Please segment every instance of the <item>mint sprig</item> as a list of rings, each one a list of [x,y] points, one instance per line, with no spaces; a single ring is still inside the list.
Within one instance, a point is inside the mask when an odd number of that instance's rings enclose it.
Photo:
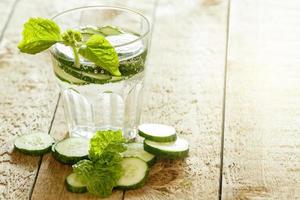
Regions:
[[[74,63],[76,67],[80,67],[80,55],[86,59],[92,62],[106,70],[115,76],[120,76],[121,74],[119,70],[119,61],[118,56],[113,46],[106,40],[104,36],[96,33],[89,38],[85,43],[82,39],[82,35],[80,31],[69,29],[62,34],[60,28],[53,20],[42,18],[30,18],[24,25],[24,29],[22,34],[23,38],[18,47],[22,53],[35,54],[43,51],[49,48],[53,45],[57,43],[61,43],[72,48],[74,56]]]
[[[125,140],[122,135],[121,130],[117,131],[105,130],[107,131],[97,131],[90,141],[90,145],[89,156],[90,160],[82,160],[77,163],[73,165],[73,169],[82,182],[86,185],[89,192],[97,196],[103,197],[107,197],[111,195],[113,189],[123,174],[123,169],[121,164],[122,158],[120,153],[126,150],[126,147],[124,146]]]

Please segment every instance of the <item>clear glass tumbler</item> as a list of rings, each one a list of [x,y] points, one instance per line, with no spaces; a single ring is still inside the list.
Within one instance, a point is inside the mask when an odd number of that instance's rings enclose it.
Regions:
[[[119,69],[122,75],[120,76],[114,76],[110,74],[102,68],[80,57],[80,68],[74,66],[74,56],[71,48],[58,43],[50,49],[55,76],[60,87],[64,105],[65,115],[69,130],[70,137],[83,137],[90,138],[98,130],[105,130],[109,129],[113,130],[122,129],[124,135],[127,139],[131,139],[135,137],[137,133],[137,128],[140,119],[141,105],[141,98],[143,87],[145,63],[148,49],[150,27],[148,19],[138,12],[127,8],[104,6],[93,6],[89,7],[84,7],[68,10],[56,15],[53,19],[61,28],[62,32],[70,28],[82,31],[84,37],[88,38],[90,34],[102,34],[114,46],[119,58]]]

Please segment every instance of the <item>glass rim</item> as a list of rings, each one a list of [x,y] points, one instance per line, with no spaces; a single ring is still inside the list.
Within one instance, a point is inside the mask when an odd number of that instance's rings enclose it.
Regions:
[[[119,10],[134,14],[138,15],[139,16],[145,20],[147,25],[147,29],[146,32],[141,35],[136,39],[126,43],[114,46],[114,48],[130,45],[131,44],[141,40],[145,38],[150,32],[150,23],[146,16],[145,16],[140,12],[136,10],[130,8],[119,6],[114,6],[98,5],[95,5],[91,6],[85,6],[77,7],[70,9],[65,10],[56,14],[49,18],[53,20],[54,20],[64,15],[65,14],[70,13],[76,11],[82,10],[97,9],[104,9],[102,10],[108,9]]]

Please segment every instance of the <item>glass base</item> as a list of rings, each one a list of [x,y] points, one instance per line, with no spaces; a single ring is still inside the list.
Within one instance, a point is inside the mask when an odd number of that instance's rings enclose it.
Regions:
[[[94,127],[82,126],[78,126],[69,131],[69,137],[83,137],[88,139],[92,138],[96,131],[107,130],[119,130],[121,129],[123,133],[123,135],[127,141],[130,141],[135,139],[137,135],[137,128],[133,128],[129,130],[124,128],[118,127]]]

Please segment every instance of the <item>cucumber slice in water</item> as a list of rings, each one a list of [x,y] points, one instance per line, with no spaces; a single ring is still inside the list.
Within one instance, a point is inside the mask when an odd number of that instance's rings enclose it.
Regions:
[[[124,170],[124,172],[123,176],[119,179],[117,184],[117,188],[124,189],[136,189],[142,187],[145,183],[147,179],[149,173],[149,169],[147,163],[144,161],[138,158],[134,157],[129,157],[131,158],[125,158],[123,159],[121,164]]]
[[[68,67],[68,66],[63,65],[61,66],[65,72],[71,75],[80,80],[91,83],[105,83],[109,81],[112,77],[110,75],[106,74],[97,73],[87,72],[81,71],[76,69],[72,67]]]
[[[104,26],[98,29],[104,36],[117,35],[121,34],[122,32],[116,27],[108,26]]]
[[[79,79],[75,77],[70,74],[67,73],[55,64],[54,67],[54,72],[57,78],[65,82],[67,82],[73,84],[82,85],[87,84],[87,82],[83,80]]]
[[[85,28],[80,29],[80,31],[83,35],[88,34],[86,35],[91,35],[98,34],[104,36],[103,33],[99,32],[101,31],[95,27],[83,27]]]
[[[15,149],[25,154],[36,156],[42,155],[50,151],[51,149],[51,147],[54,142],[53,138],[49,135],[44,133],[29,133],[31,134],[22,135],[15,139],[14,144]]]
[[[156,142],[148,140],[144,140],[144,148],[147,152],[151,153],[160,157],[172,159],[179,158],[187,157],[189,149],[189,145],[187,141],[186,140],[181,138],[177,138],[177,140],[173,142],[166,142],[164,143],[160,142]]]
[[[175,128],[171,127],[171,126],[160,124],[142,124],[138,126],[139,133],[140,136],[152,141],[161,142],[168,142],[175,141],[177,137]]]
[[[99,84],[103,84],[113,82],[117,82],[125,79],[130,78],[134,75],[139,73],[143,71],[147,52],[143,45],[140,41],[123,47],[119,45],[138,39],[138,36],[133,33],[128,33],[124,32],[117,27],[109,26],[105,26],[100,28],[96,27],[84,27],[81,31],[84,37],[89,37],[94,34],[100,34],[105,35],[106,39],[114,46],[119,46],[115,48],[118,54],[120,63],[119,64],[119,69],[122,75],[121,77],[115,77],[105,70],[98,66],[86,60],[81,58],[81,63],[80,67],[74,67],[74,57],[73,52],[71,48],[62,44],[58,43],[53,47],[52,55],[55,63],[54,69],[56,77],[61,80],[68,83],[80,85],[92,83]]]
[[[105,35],[99,31],[96,27],[85,27],[80,30],[80,31],[83,37],[83,41],[87,41],[89,37],[95,34],[100,35],[104,37]]]
[[[67,138],[55,144],[52,149],[53,155],[55,159],[64,164],[74,164],[83,159],[84,159],[88,158],[89,142],[87,139],[81,138]]]
[[[75,193],[83,193],[87,192],[87,188],[78,177],[76,174],[77,173],[70,173],[72,174],[68,175],[65,181],[66,187],[68,191]]]
[[[155,157],[154,155],[149,153],[144,150],[143,145],[144,144],[140,143],[132,142],[134,143],[129,143],[125,146],[127,146],[127,150],[124,152],[122,154],[123,157],[137,157],[141,159],[146,162],[147,162],[148,165],[153,165],[155,161]]]

